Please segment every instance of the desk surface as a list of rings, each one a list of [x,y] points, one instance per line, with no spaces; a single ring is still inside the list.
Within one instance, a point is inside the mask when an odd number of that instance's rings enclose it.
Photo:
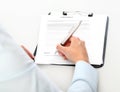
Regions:
[[[0,17],[0,24],[2,24],[7,31],[12,35],[19,44],[23,44],[24,45],[32,52],[34,52],[35,47],[37,43],[38,35],[40,24],[40,15],[42,11],[43,10],[47,11],[56,10],[62,10],[83,11],[106,14],[108,15],[110,19],[109,24],[107,42],[105,62],[105,65],[101,68],[97,69],[99,73],[99,81],[98,92],[115,92],[113,91],[119,92],[120,90],[120,72],[119,74],[120,66],[120,41],[119,43],[120,38],[119,33],[120,35],[120,23],[119,25],[120,18],[120,14],[119,10],[120,6],[119,4],[119,0],[71,0],[49,0],[42,4],[39,0],[32,0],[28,3],[27,1],[22,0],[19,2],[14,1],[16,0],[11,0],[10,5],[6,8],[3,9],[5,3],[5,0],[1,1],[4,3],[3,5],[0,3],[0,12],[1,10]],[[71,82],[72,76],[74,71],[74,67],[70,66],[64,66],[46,65],[39,65],[42,70],[45,71],[48,76],[53,81],[62,89],[66,91],[69,86]],[[11,5],[13,3],[17,5]],[[26,9],[26,5],[28,6]],[[48,4],[47,5],[47,6],[44,5]],[[2,8],[1,5],[3,6]],[[22,9],[21,7],[22,4]]]

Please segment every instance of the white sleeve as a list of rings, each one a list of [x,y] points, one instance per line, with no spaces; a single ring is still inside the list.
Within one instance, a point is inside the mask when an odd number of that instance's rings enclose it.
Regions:
[[[75,70],[71,86],[70,87],[68,90],[68,92],[97,92],[98,77],[97,71],[89,64],[84,61],[80,61],[76,63]]]
[[[26,53],[13,39],[9,34],[4,31],[0,30],[0,92],[61,92],[61,91],[54,83],[49,80],[41,70],[33,61]]]

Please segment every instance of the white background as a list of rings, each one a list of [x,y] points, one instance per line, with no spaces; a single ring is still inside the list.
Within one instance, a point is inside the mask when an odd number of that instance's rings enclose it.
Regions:
[[[120,7],[119,0],[1,0],[0,3],[0,27],[2,27],[10,33],[18,43],[18,44],[22,44],[26,46],[31,52],[34,52],[35,47],[37,43],[38,36],[38,32],[40,27],[40,14],[45,13],[49,11],[61,11],[65,10],[72,11],[81,11],[92,12],[100,14],[106,14],[110,17],[109,23],[106,53],[105,64],[102,68],[98,69],[97,68],[99,75],[99,81],[98,92],[120,92],[120,71],[119,73],[120,67],[120,18]],[[56,83],[60,88],[66,92],[66,91],[69,86],[70,85],[74,69],[74,67],[66,66],[59,66],[50,65],[46,66],[40,66],[41,69],[46,72],[46,73],[50,79]]]

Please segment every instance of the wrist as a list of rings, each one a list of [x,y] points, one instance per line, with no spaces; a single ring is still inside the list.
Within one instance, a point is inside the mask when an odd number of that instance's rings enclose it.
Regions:
[[[85,62],[89,64],[89,60],[86,60],[82,59],[84,60],[80,59],[78,60],[76,60],[75,63],[81,62]]]

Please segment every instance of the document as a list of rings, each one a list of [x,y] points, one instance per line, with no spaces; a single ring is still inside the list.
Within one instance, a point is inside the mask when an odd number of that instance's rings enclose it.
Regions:
[[[37,53],[36,52],[35,62],[38,64],[56,64],[69,65],[73,65],[75,64],[67,60],[64,60],[61,56],[57,55],[59,54],[54,52],[56,52],[56,45],[60,43],[66,36],[69,32],[70,30],[73,26],[74,25],[80,21],[82,21],[80,26],[79,27],[73,35],[74,36],[78,37],[82,40],[85,41],[86,47],[91,65],[95,65],[100,66],[98,65],[103,65],[104,62],[103,57],[104,53],[105,55],[105,40],[107,23],[107,19],[108,19],[106,15],[95,15],[92,17],[82,16],[62,17],[56,16],[52,16],[48,15],[46,16],[42,16],[41,19],[40,28],[38,44]]]

